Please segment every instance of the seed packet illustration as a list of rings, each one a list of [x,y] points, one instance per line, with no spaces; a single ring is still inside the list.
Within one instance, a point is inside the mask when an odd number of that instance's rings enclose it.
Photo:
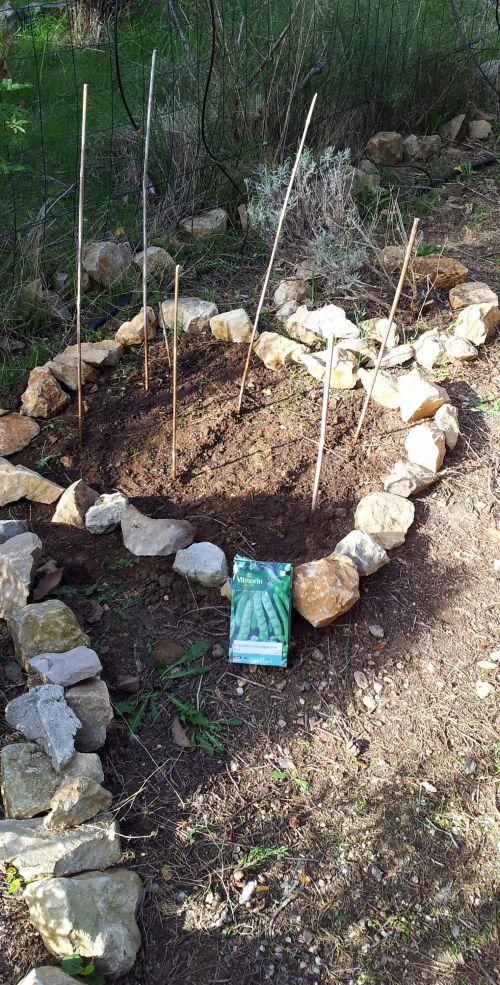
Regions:
[[[289,648],[291,617],[292,564],[285,562],[262,562],[236,556],[234,562],[232,585],[229,661],[236,664],[254,664],[272,666],[286,666]]]

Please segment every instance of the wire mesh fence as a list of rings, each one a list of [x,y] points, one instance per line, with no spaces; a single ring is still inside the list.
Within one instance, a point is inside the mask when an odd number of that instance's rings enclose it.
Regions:
[[[82,85],[89,83],[88,164],[85,215],[85,236],[132,235],[137,226],[141,179],[142,135],[151,51],[157,47],[158,57],[151,153],[151,195],[155,202],[152,234],[158,237],[178,220],[203,205],[236,203],[256,162],[286,157],[297,136],[313,92],[319,94],[311,141],[356,148],[374,128],[431,131],[473,96],[484,101],[488,91],[475,65],[499,56],[498,8],[494,0],[179,0],[134,0],[121,9],[118,1],[60,0],[0,8],[1,76],[27,88],[1,90],[0,205],[0,267],[13,283],[21,281],[23,269],[56,269],[72,250],[76,226],[76,194]]]

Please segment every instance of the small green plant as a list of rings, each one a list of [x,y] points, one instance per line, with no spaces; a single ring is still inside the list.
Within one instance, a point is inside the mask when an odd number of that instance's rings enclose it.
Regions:
[[[18,871],[14,866],[10,865],[4,869],[5,880],[7,885],[7,891],[9,895],[13,895],[23,888],[23,881],[19,875]]]
[[[302,793],[310,793],[312,788],[308,780],[300,775],[297,771],[291,771],[273,770],[272,775],[273,779],[287,780],[295,784]]]
[[[36,463],[36,468],[41,469],[45,468],[48,463],[52,460],[57,458],[59,456],[52,454],[48,454],[41,457]]]
[[[477,397],[472,398],[469,402],[470,409],[474,412],[480,412],[488,414],[500,414],[500,398],[490,391],[486,391],[485,396]]]
[[[214,721],[210,719],[198,708],[194,705],[186,703],[170,694],[169,699],[177,710],[181,721],[186,728],[189,738],[192,747],[198,747],[204,750],[208,755],[212,756],[216,753],[221,753],[225,751],[225,747],[218,736],[223,728],[229,726],[236,726],[242,724],[241,719],[235,718],[220,719]]]
[[[152,688],[140,697],[134,696],[115,703],[115,710],[124,717],[127,723],[129,730],[132,734],[137,735],[144,724],[147,717],[153,722],[157,721],[161,713],[161,709],[158,702],[159,692]]]
[[[211,647],[211,641],[203,640],[195,643],[188,648],[182,656],[167,664],[162,661],[155,661],[155,668],[159,671],[161,680],[165,682],[173,682],[183,678],[205,674],[211,670],[211,665],[206,665],[197,663],[208,651]]]
[[[115,571],[121,568],[128,568],[132,566],[137,563],[137,558],[126,556],[128,557],[120,557],[116,559],[110,560],[106,565],[107,570],[111,571]]]
[[[287,846],[264,845],[253,847],[242,857],[238,861],[238,868],[245,870],[247,869],[256,871],[262,868],[268,863],[273,860],[285,858],[288,854],[288,850]]]
[[[441,252],[442,248],[439,244],[430,243],[432,244],[427,244],[420,247],[417,252],[417,256],[424,256],[436,254]]]
[[[86,963],[78,953],[63,958],[61,965],[61,970],[71,977],[81,977],[85,978],[89,985],[105,985],[105,979],[104,974],[95,970],[94,966],[91,962]]]

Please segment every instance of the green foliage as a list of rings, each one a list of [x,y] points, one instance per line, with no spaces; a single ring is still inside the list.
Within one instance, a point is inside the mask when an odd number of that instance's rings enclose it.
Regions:
[[[78,953],[63,958],[60,969],[70,977],[81,977],[85,978],[89,985],[105,985],[105,977],[102,973],[95,970],[94,966],[91,962],[86,963]]]
[[[238,868],[245,870],[248,869],[255,871],[259,870],[269,862],[273,860],[285,858],[288,854],[288,850],[287,846],[264,845],[252,847],[243,857],[238,858]]]
[[[311,785],[308,780],[301,776],[297,771],[293,770],[290,772],[286,771],[274,770],[271,775],[275,779],[286,780],[295,784],[301,792],[305,794],[311,792]]]
[[[10,896],[16,893],[24,887],[24,883],[19,874],[17,869],[14,866],[10,865],[4,868],[4,874],[7,887],[7,891]]]
[[[223,728],[229,726],[236,726],[242,724],[241,720],[237,718],[220,719],[215,721],[210,720],[200,709],[193,705],[183,702],[171,694],[168,698],[178,711],[180,720],[185,725],[192,747],[198,746],[211,756],[225,751],[225,747],[218,736]]]
[[[140,697],[134,696],[115,703],[115,710],[125,718],[130,732],[135,735],[139,733],[142,727],[145,723],[147,716],[153,722],[157,721],[161,713],[161,709],[158,702],[159,692],[152,688]]]
[[[197,661],[203,657],[211,647],[211,642],[204,640],[191,645],[182,656],[167,664],[162,661],[155,661],[155,668],[159,671],[162,682],[172,682],[187,677],[201,675],[206,673],[212,669],[210,665],[205,665],[192,662]]]

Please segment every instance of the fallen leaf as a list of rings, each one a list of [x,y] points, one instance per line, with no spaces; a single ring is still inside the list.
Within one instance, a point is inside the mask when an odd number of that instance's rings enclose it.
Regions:
[[[186,749],[192,746],[186,731],[182,725],[178,716],[179,715],[175,715],[172,722],[172,737],[175,745],[179,748]]]
[[[59,585],[62,579],[64,569],[56,564],[52,559],[48,559],[48,561],[38,569],[36,576],[41,575],[33,591],[33,600],[38,601],[46,597],[55,588]]]
[[[162,866],[160,871],[163,879],[166,881],[170,881],[172,879],[172,875],[173,875],[171,867],[167,865],[163,865],[165,866]]]
[[[298,817],[294,815],[293,814],[290,818],[289,822],[289,826],[292,830],[296,830],[299,828],[300,824]]]
[[[383,639],[385,634],[384,635],[384,630],[379,624],[373,624],[368,627],[371,635],[377,639]]]
[[[99,603],[97,599],[92,599],[90,602],[88,612],[86,615],[86,622],[91,624],[95,624],[99,622],[104,614],[104,610],[103,606]]]
[[[304,886],[309,885],[311,882],[311,877],[307,875],[303,870],[299,874],[299,883]]]
[[[354,671],[354,679],[357,686],[361,689],[366,689],[368,686],[368,680],[364,672],[360,671]]]

